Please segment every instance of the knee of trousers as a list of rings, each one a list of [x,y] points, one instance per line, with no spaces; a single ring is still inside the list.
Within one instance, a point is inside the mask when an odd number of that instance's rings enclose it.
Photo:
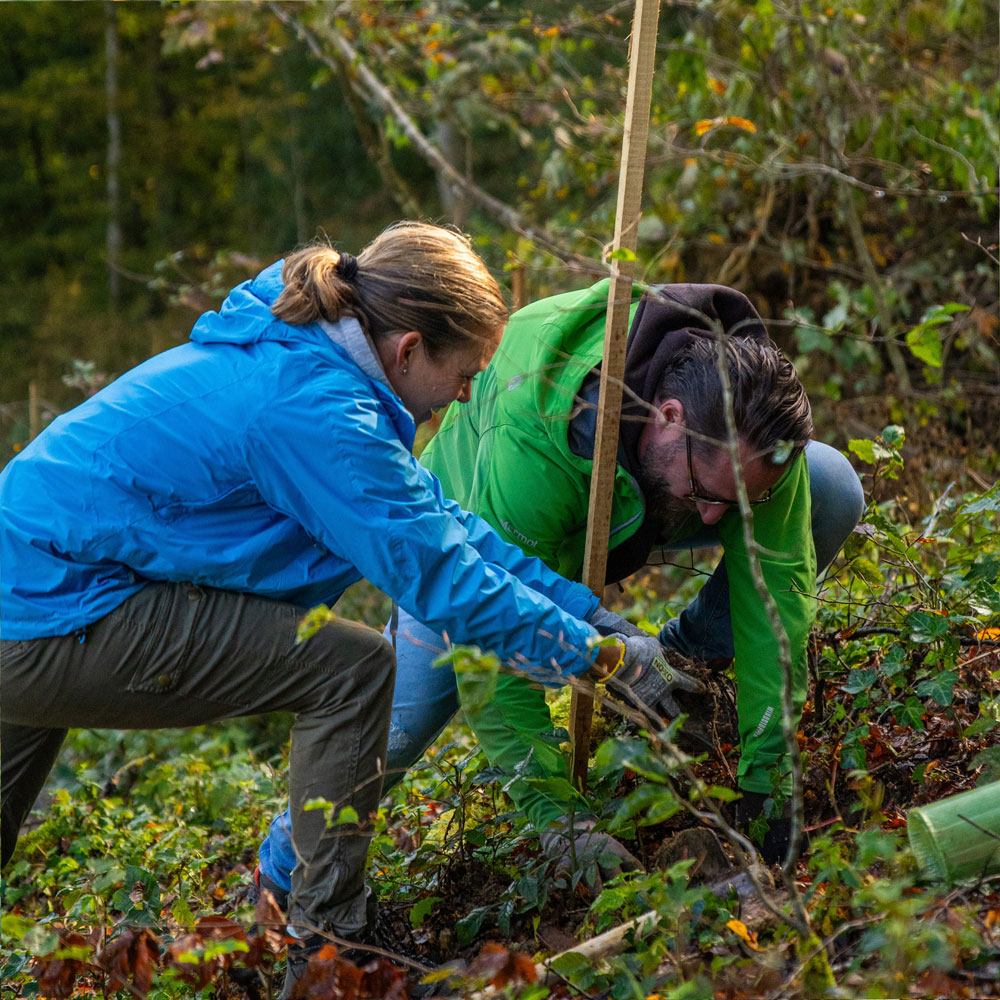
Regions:
[[[392,698],[396,671],[396,655],[391,643],[377,631],[361,626],[346,633],[324,635],[327,644],[314,652],[320,665],[339,664],[339,668],[322,671],[328,682],[324,684],[325,700],[331,703],[342,703],[346,700],[358,698],[368,701],[384,702],[387,711]],[[328,631],[322,629],[317,637]]]
[[[861,518],[865,508],[865,498],[860,479],[848,460],[836,449],[813,442],[808,453],[813,512],[812,523],[817,553],[818,568],[821,569],[832,560]]]

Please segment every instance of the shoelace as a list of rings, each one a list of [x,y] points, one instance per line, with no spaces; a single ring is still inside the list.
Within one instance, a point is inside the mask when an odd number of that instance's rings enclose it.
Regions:
[[[375,912],[373,921],[365,930],[363,942],[375,946],[409,961],[418,963],[423,966],[427,965],[426,959],[415,952],[410,942],[403,939],[396,931],[390,918],[383,909],[379,908]]]

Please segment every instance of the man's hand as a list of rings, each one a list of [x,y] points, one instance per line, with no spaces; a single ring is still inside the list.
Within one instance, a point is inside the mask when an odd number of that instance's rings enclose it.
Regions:
[[[578,870],[583,872],[584,878],[598,892],[603,880],[623,872],[644,870],[641,864],[618,840],[606,833],[595,831],[596,820],[592,818],[577,818],[570,829],[569,820],[564,818],[540,835],[540,844],[545,855],[556,862],[556,869],[570,873]]]
[[[609,688],[630,703],[639,702],[643,707],[657,711],[668,718],[673,718],[680,714],[680,709],[674,697],[677,692],[704,693],[705,689],[702,683],[670,665],[664,654],[664,648],[656,638],[643,633],[638,636],[620,635],[616,636],[625,646],[624,664],[607,682]]]

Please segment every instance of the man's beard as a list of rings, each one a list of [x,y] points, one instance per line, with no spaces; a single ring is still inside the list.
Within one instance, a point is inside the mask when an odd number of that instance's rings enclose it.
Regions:
[[[659,443],[650,443],[645,452],[640,467],[635,476],[645,502],[646,518],[654,520],[660,527],[660,536],[669,537],[693,514],[691,503],[674,495],[662,472],[674,463],[679,453],[685,449],[685,445],[677,440]],[[658,475],[654,470],[660,470]]]

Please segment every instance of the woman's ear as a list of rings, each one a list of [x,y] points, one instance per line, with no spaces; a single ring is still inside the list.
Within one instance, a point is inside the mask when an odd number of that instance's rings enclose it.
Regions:
[[[397,370],[403,375],[407,374],[415,352],[422,343],[422,335],[416,331],[408,331],[399,335],[394,346],[394,360]]]

